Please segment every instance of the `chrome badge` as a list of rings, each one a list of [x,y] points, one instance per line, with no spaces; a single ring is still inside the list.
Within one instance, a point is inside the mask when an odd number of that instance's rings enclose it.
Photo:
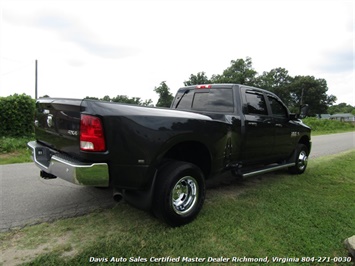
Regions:
[[[67,132],[69,135],[76,136],[78,135],[78,131],[70,130],[67,131]]]
[[[298,137],[300,134],[300,132],[291,132],[291,137]]]
[[[53,115],[49,114],[47,118],[47,124],[50,129],[53,125],[54,124],[53,119]]]

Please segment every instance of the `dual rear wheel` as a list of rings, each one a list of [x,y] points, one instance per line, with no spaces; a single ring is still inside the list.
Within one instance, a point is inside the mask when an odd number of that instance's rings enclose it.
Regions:
[[[156,181],[156,185],[153,200],[153,213],[159,218],[174,227],[183,225],[189,223],[194,220],[200,211],[203,205],[205,197],[205,179],[201,170],[195,165],[190,163],[177,161],[169,161],[159,171]]]

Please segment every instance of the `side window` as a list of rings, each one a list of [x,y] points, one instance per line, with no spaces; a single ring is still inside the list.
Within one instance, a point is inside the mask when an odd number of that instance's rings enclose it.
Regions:
[[[285,118],[285,120],[288,116],[288,113],[286,109],[283,104],[276,99],[276,98],[268,96],[268,98],[271,108],[273,116],[281,118]]]
[[[261,94],[253,92],[248,92],[247,90],[246,94],[247,106],[247,110],[249,114],[256,114],[263,115],[267,115],[267,110],[265,100],[263,94]]]
[[[193,96],[193,91],[186,91],[182,93],[180,93],[180,94],[176,100],[178,104],[178,108],[181,109],[191,109],[192,102]],[[176,109],[176,105],[175,103],[175,107]]]

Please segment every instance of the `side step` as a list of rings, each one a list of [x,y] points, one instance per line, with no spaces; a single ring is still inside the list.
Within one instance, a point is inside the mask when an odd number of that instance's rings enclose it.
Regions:
[[[290,167],[295,166],[295,163],[286,163],[288,164],[275,165],[271,165],[261,168],[260,168],[256,170],[254,169],[250,171],[246,171],[246,172],[241,171],[241,176],[244,178],[253,176],[270,172],[286,168]]]

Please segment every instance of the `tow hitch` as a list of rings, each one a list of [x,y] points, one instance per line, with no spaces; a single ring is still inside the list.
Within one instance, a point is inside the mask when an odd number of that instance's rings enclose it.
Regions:
[[[44,178],[45,179],[53,179],[57,178],[56,176],[48,173],[42,170],[40,172],[40,177]]]

